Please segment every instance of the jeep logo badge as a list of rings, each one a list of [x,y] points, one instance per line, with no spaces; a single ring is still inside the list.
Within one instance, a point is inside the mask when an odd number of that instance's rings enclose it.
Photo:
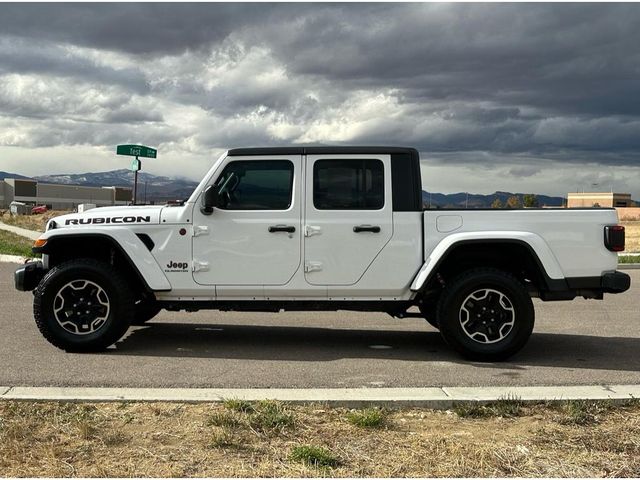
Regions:
[[[189,264],[186,262],[181,262],[169,261],[166,266],[165,271],[166,272],[186,272],[188,269]]]

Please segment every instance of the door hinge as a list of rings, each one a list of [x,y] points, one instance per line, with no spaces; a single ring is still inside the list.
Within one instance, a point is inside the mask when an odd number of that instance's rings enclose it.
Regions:
[[[196,237],[202,235],[208,235],[209,233],[209,227],[207,226],[198,226],[194,225],[193,228],[193,237]]]
[[[310,237],[314,235],[318,235],[321,234],[322,228],[318,226],[314,226],[306,225],[304,228],[304,233],[305,237]]]
[[[322,270],[322,263],[317,261],[306,261],[305,263],[304,270],[306,273],[314,271],[318,271]]]
[[[193,272],[208,271],[209,269],[209,262],[201,261],[194,260],[193,263],[192,268]]]

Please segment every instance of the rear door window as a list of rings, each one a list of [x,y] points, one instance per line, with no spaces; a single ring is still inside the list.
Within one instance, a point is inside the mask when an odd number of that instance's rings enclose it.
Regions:
[[[384,166],[382,161],[375,159],[322,159],[315,162],[313,168],[313,202],[316,209],[321,210],[378,210],[384,208]]]

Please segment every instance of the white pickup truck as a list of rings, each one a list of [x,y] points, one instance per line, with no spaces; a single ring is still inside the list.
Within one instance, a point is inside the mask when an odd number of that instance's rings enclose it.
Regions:
[[[288,148],[243,148],[226,151],[215,163],[188,200],[179,205],[96,208],[82,214],[69,214],[52,219],[33,249],[43,260],[23,265],[14,273],[17,290],[34,291],[34,315],[37,326],[50,343],[68,351],[96,351],[116,343],[131,325],[143,324],[164,308],[171,311],[209,309],[231,311],[266,311],[351,310],[385,312],[397,318],[420,315],[439,330],[448,344],[468,358],[490,361],[505,359],[525,346],[534,326],[533,296],[545,301],[570,300],[576,297],[602,299],[604,293],[622,293],[630,287],[630,276],[617,271],[617,251],[624,249],[624,228],[618,225],[615,209],[423,210],[419,154],[415,149],[383,147],[296,147]]]

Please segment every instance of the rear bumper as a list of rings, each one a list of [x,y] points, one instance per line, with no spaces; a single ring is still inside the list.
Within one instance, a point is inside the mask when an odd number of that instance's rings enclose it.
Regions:
[[[621,293],[627,291],[630,287],[630,276],[622,272],[617,271],[606,273],[601,276],[593,277],[572,277],[564,279],[564,285],[556,290],[540,292],[540,298],[545,301],[562,300],[571,300],[578,297],[602,299],[605,293],[610,294]]]
[[[33,262],[28,262],[17,269],[14,274],[14,278],[15,288],[20,291],[30,291],[35,289],[44,275],[45,273],[42,261],[37,261]]]
[[[600,291],[603,293],[622,293],[630,288],[630,276],[622,272],[617,271],[613,272],[607,273],[599,277],[575,277],[566,279],[569,289],[574,290],[591,290]]]
[[[625,273],[616,271],[614,272],[606,273],[599,277],[582,277],[566,278],[567,284],[570,290],[575,291],[581,296],[583,292],[592,291],[600,294],[607,293],[621,293],[630,289],[630,276]]]
[[[617,271],[615,272],[606,274],[602,276],[602,282],[601,282],[604,293],[621,293],[628,290],[630,287],[630,277],[628,274],[621,272]]]

